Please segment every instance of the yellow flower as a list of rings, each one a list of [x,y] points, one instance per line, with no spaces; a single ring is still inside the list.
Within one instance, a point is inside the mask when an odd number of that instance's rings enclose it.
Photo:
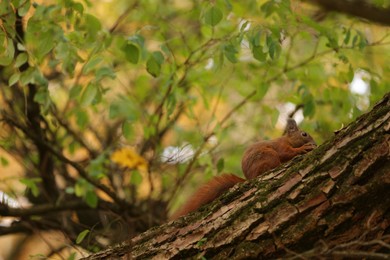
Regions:
[[[132,148],[122,148],[120,149],[115,151],[111,156],[111,160],[121,166],[131,168],[135,168],[141,171],[146,171],[148,166],[148,164],[146,160],[141,156]]]

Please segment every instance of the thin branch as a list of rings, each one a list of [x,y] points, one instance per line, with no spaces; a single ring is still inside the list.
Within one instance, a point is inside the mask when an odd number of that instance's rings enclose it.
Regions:
[[[27,217],[35,215],[44,215],[49,213],[65,211],[69,210],[73,210],[92,209],[86,203],[80,200],[74,201],[62,201],[61,203],[51,204],[45,204],[35,205],[29,208],[12,208],[7,206],[3,204],[0,204],[0,215],[2,216],[23,217]],[[113,204],[101,201],[100,200],[98,207],[101,208],[108,208],[114,211],[119,211],[119,208],[115,208]]]
[[[390,8],[379,8],[371,4],[366,1],[358,0],[353,1],[337,0],[306,0],[316,4],[327,10],[343,13],[357,17],[366,19],[372,22],[379,23],[385,25],[390,25]]]
[[[167,201],[168,203],[168,209],[173,201],[173,199],[181,186],[189,176],[193,167],[199,156],[200,156],[203,149],[209,139],[215,133],[211,132],[210,133],[206,135],[203,139],[203,141],[198,148],[186,168],[182,176],[176,180],[175,186],[174,186],[171,194]]]
[[[62,118],[60,117],[55,109],[52,109],[52,113],[53,115],[62,127],[80,144],[89,152],[92,157],[97,157],[99,153],[91,147],[83,140],[83,135],[82,137],[81,133],[76,133],[76,131],[72,129],[70,125]]]
[[[113,25],[109,30],[110,33],[113,33],[118,27],[121,22],[128,16],[130,12],[138,6],[138,1],[135,1],[132,5],[128,6],[128,7],[118,18]]]

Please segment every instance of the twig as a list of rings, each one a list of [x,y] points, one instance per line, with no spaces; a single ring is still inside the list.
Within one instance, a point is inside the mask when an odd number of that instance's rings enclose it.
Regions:
[[[198,148],[193,156],[191,160],[187,166],[181,178],[178,178],[172,191],[172,192],[167,201],[168,203],[168,208],[169,208],[177,192],[181,186],[188,177],[191,172],[192,168],[194,164],[197,160],[203,149],[208,140],[213,134],[211,131],[209,134],[204,137],[203,141]]]
[[[109,30],[110,33],[113,33],[118,27],[121,22],[129,15],[130,11],[131,11],[138,6],[138,1],[135,1],[132,5],[128,6],[126,10],[120,15],[113,25]]]
[[[89,152],[92,157],[96,157],[99,153],[88,145],[83,139],[81,133],[76,133],[76,131],[72,129],[68,123],[62,118],[61,118],[55,110],[56,109],[52,109],[52,113],[53,115],[62,127],[80,144]]]

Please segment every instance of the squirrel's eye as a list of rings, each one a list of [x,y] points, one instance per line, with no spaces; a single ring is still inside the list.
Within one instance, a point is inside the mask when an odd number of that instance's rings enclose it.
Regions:
[[[301,134],[303,137],[307,137],[308,134],[306,132],[302,132]]]

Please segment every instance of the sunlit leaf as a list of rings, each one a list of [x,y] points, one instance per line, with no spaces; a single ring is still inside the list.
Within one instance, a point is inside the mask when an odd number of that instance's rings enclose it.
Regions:
[[[78,85],[74,86],[70,89],[69,95],[69,98],[74,99],[78,98],[80,95],[82,91],[82,86]]]
[[[103,58],[98,56],[96,56],[92,57],[84,66],[83,69],[83,73],[86,74],[93,70],[97,64],[100,64],[98,63],[102,62]]]
[[[15,61],[15,67],[17,67],[17,68],[21,66],[22,65],[27,62],[28,57],[26,53],[24,52],[22,53],[20,53],[17,57]]]
[[[86,111],[82,109],[77,109],[75,113],[76,118],[76,122],[78,126],[82,129],[85,129],[89,122],[89,117]]]
[[[4,42],[5,48],[6,49],[2,52],[0,52],[0,65],[5,66],[10,65],[14,57],[15,52],[14,45],[12,39],[6,39],[5,44]]]
[[[267,53],[263,52],[263,48],[260,44],[260,46],[254,46],[252,50],[253,53],[253,57],[257,60],[261,62],[262,62],[266,61]]]
[[[80,101],[81,105],[85,107],[86,106],[90,105],[92,103],[96,96],[98,91],[97,86],[93,84],[88,84],[86,88],[84,90],[81,97]]]
[[[40,193],[40,191],[37,185],[38,183],[42,182],[42,179],[40,178],[23,178],[19,180],[21,181],[20,182],[30,189],[34,197],[37,197]]]
[[[137,171],[133,171],[132,170],[131,175],[130,183],[137,186],[141,184],[143,179],[141,174],[139,174],[141,173]]]
[[[238,62],[238,58],[237,57],[238,51],[235,46],[231,44],[228,44],[224,46],[224,52],[225,56],[230,62],[234,63]]]
[[[123,122],[122,127],[122,133],[124,137],[128,140],[131,140],[133,138],[134,134],[134,125],[132,121],[129,121],[127,120]]]
[[[1,156],[0,157],[0,163],[3,167],[7,167],[9,164],[9,162],[5,157]]]
[[[90,231],[91,230],[85,230],[80,233],[78,235],[76,239],[76,244],[79,244],[83,241]]]
[[[8,85],[11,86],[15,84],[15,83],[19,81],[21,73],[20,75],[20,73],[16,73],[12,75],[9,79]]]
[[[29,10],[31,6],[31,4],[30,0],[26,0],[22,2],[20,3],[22,3],[20,7],[18,8],[18,12],[19,16],[21,16],[22,17],[26,15]]]
[[[216,25],[222,20],[223,16],[223,14],[221,10],[216,6],[212,6],[206,11],[204,17],[206,25],[207,24],[211,26],[215,26]]]
[[[90,34],[94,35],[98,32],[97,31],[101,30],[102,26],[99,19],[98,19],[94,16],[90,14],[86,14],[85,17],[85,22],[88,30]]]
[[[89,206],[92,208],[96,208],[98,203],[98,198],[95,192],[91,190],[88,190],[85,196],[85,201],[88,205]]]

